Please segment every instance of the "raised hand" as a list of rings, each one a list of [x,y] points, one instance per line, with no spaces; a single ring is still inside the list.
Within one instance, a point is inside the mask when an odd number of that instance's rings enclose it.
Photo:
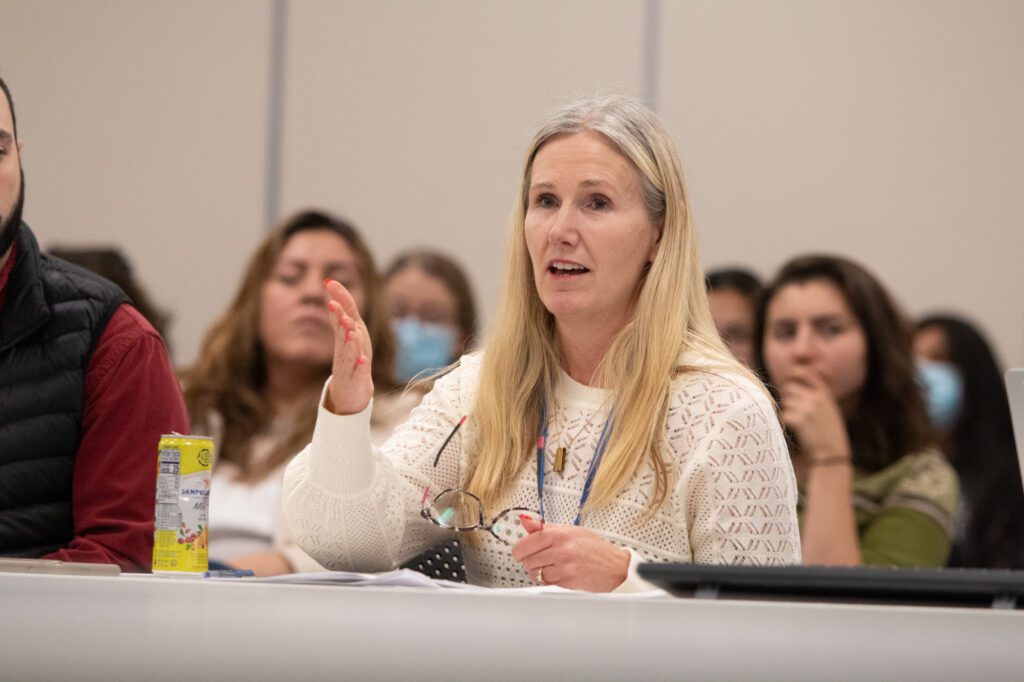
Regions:
[[[323,282],[328,299],[327,307],[335,328],[335,345],[332,372],[325,407],[334,414],[345,415],[356,414],[366,408],[373,396],[374,388],[371,372],[372,347],[367,328],[351,295],[344,286],[335,280],[329,278]]]
[[[532,581],[544,584],[557,585],[565,588],[598,592],[611,592],[627,578],[631,555],[626,551],[616,547],[590,530],[573,525],[540,524],[527,516],[522,516],[523,526],[530,534],[518,541],[512,550],[513,557],[522,563]]]

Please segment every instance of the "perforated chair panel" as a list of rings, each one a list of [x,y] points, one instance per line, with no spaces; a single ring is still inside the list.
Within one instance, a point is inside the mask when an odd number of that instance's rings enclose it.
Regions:
[[[450,541],[436,546],[400,566],[420,572],[434,579],[463,583],[467,582],[465,567],[460,544],[458,540],[454,539]]]

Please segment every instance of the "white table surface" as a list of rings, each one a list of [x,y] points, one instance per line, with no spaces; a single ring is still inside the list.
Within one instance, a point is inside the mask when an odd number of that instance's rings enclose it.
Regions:
[[[144,680],[340,679],[679,680],[748,679],[771,680],[973,680],[1024,679],[1024,611],[942,608],[608,597],[575,593],[461,592],[404,588],[282,585],[133,576],[101,577],[0,574],[0,680]]]

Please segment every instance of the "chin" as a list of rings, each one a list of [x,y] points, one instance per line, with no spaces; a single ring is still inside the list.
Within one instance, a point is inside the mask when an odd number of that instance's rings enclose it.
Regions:
[[[314,347],[306,345],[296,345],[286,354],[286,358],[291,362],[298,365],[323,366],[331,367],[333,359],[333,346],[326,352],[321,344]]]
[[[566,318],[580,315],[584,308],[580,301],[565,296],[557,295],[542,298],[542,302],[547,310],[556,317]]]

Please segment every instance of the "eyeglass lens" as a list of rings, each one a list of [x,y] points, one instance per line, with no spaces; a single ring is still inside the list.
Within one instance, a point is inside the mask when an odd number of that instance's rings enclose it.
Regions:
[[[482,517],[482,508],[479,500],[458,490],[449,490],[438,496],[430,506],[430,513],[439,524],[446,527],[465,529],[478,527],[481,523]]]
[[[525,515],[540,523],[541,517],[539,513],[529,510],[514,508],[501,512],[494,520],[490,530],[499,540],[508,545],[513,545],[528,534],[524,527],[520,516]]]
[[[482,503],[474,496],[459,490],[449,490],[438,496],[429,507],[429,513],[439,525],[455,529],[468,530],[484,527]],[[535,511],[519,508],[514,508],[503,511],[495,517],[489,529],[496,538],[508,545],[513,545],[528,534],[523,525],[520,515],[525,515],[540,523],[541,515]]]

